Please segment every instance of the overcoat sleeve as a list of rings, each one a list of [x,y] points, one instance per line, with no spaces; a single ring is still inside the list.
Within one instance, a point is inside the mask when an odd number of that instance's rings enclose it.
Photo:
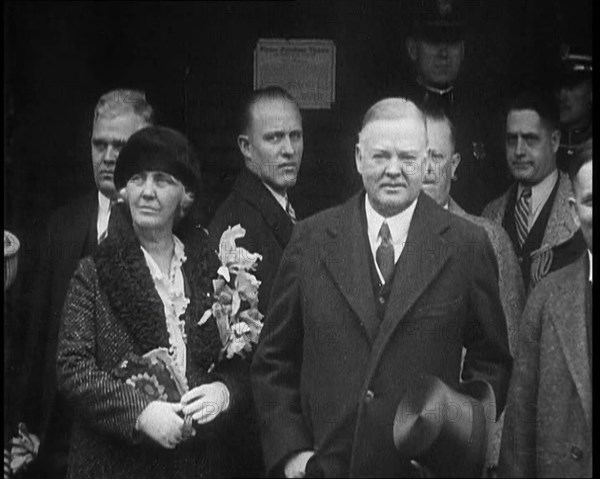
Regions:
[[[275,279],[271,303],[252,364],[251,373],[252,388],[259,418],[267,475],[273,475],[279,473],[285,459],[292,453],[313,448],[312,436],[304,421],[300,397],[300,377],[302,362],[303,338],[302,309],[301,299],[302,295],[300,274],[302,263],[294,252],[299,246],[299,230],[295,229],[294,234],[283,256],[279,271]]]
[[[86,423],[101,433],[116,436],[131,443],[135,443],[141,441],[141,436],[134,427],[138,417],[152,399],[116,378],[99,367],[95,356],[97,347],[96,337],[99,326],[97,322],[99,290],[97,274],[92,260],[87,258],[82,260],[71,282],[63,312],[57,354],[57,377],[59,389],[69,403],[73,404]]]
[[[509,390],[499,461],[499,473],[501,477],[536,477],[536,432],[537,406],[541,327],[546,299],[543,295],[543,288],[534,290],[525,308],[519,329],[515,367]]]
[[[481,245],[475,250],[477,256],[470,258],[470,253],[466,253],[471,266],[470,315],[463,341],[467,351],[465,356],[462,379],[466,381],[471,380],[482,380],[490,384],[494,392],[497,410],[496,421],[503,411],[512,367],[512,358],[509,351],[506,321],[499,297],[498,280],[498,269],[495,255],[486,234],[476,240],[475,245]]]

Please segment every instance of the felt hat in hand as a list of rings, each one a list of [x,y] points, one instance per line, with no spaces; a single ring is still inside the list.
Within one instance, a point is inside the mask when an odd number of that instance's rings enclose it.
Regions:
[[[495,397],[491,386],[483,381],[472,381],[460,384],[460,391],[455,390],[435,376],[421,376],[412,383],[398,406],[393,426],[393,438],[396,449],[420,471],[422,477],[481,477],[483,472],[487,447],[488,431],[496,417]]]

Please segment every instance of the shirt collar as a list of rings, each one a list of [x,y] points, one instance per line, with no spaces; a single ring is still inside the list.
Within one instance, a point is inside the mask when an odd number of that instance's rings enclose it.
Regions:
[[[284,210],[285,211],[287,211],[287,207],[288,199],[287,193],[284,195],[282,195],[276,191],[266,183],[264,181],[263,184],[270,192],[276,200],[281,206]]]
[[[394,216],[386,218],[375,211],[370,202],[367,195],[365,195],[365,207],[369,239],[371,244],[377,243],[381,227],[384,221],[386,221],[390,229],[392,241],[393,245],[403,244],[406,240],[411,222],[417,202],[416,198],[405,210]]]
[[[98,192],[98,196],[99,210],[103,212],[108,213],[110,209],[111,204],[111,200],[101,192],[99,190]]]
[[[593,256],[592,252],[588,249],[589,265],[589,282],[592,283],[593,281]]]
[[[443,96],[453,91],[455,85],[451,85],[445,88],[439,88],[428,85],[423,82],[422,79],[418,78],[417,81],[419,85],[420,85],[429,92],[436,94],[440,96]]]
[[[531,211],[535,211],[540,204],[543,204],[550,195],[555,184],[558,178],[558,171],[556,169],[540,182],[538,184],[531,186]],[[517,200],[519,199],[523,190],[526,186],[520,183],[518,185],[518,191]]]

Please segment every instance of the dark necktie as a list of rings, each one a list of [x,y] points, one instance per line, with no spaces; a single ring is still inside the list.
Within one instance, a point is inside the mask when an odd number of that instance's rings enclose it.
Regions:
[[[297,220],[297,218],[294,210],[288,198],[286,204],[286,212],[288,215],[293,224],[296,224]]]
[[[381,227],[379,234],[381,242],[376,251],[376,262],[383,276],[385,283],[388,283],[392,277],[394,269],[394,250],[390,230],[388,225],[385,221]]]
[[[515,223],[517,235],[517,239],[520,247],[522,248],[526,240],[529,230],[529,219],[531,195],[532,193],[531,188],[525,186],[515,208]]]

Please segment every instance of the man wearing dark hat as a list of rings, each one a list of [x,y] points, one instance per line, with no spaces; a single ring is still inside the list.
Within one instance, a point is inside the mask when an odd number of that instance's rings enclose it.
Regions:
[[[587,249],[576,261],[544,278],[530,296],[521,321],[515,365],[510,387],[500,454],[499,472],[502,477],[592,477],[593,462],[592,431],[593,404],[592,399],[592,322],[593,182],[593,163],[591,149],[576,152],[571,162],[569,174],[573,187],[573,193],[568,200],[575,222],[581,226]]]
[[[140,129],[153,123],[153,110],[142,91],[121,89],[103,94],[95,107],[91,139],[91,155],[96,188],[85,196],[57,210],[49,220],[44,246],[41,252],[39,272],[31,306],[31,323],[27,349],[26,387],[23,400],[24,420],[30,431],[40,436],[40,451],[29,472],[31,477],[60,478],[65,476],[72,414],[56,391],[56,351],[61,312],[70,280],[80,259],[93,253],[99,243],[106,238],[112,202],[118,198],[113,179],[113,174],[120,150],[132,134]]]
[[[482,101],[472,84],[465,88],[459,82],[465,51],[465,34],[464,5],[458,0],[424,0],[418,3],[412,31],[406,40],[406,48],[415,70],[413,78],[402,89],[404,95],[420,106],[443,110],[455,125],[457,134],[457,151],[461,156],[462,160],[453,179],[453,198],[467,213],[479,215],[486,203],[509,185],[509,177],[502,159],[501,138],[501,120],[496,112],[487,107],[491,100]]]
[[[558,168],[567,173],[569,167],[569,163],[577,147],[584,143],[592,137],[592,99],[593,93],[592,70],[592,56],[584,49],[571,48],[564,44],[562,51],[561,66],[556,93],[559,104],[561,131],[561,138],[557,161]]]

